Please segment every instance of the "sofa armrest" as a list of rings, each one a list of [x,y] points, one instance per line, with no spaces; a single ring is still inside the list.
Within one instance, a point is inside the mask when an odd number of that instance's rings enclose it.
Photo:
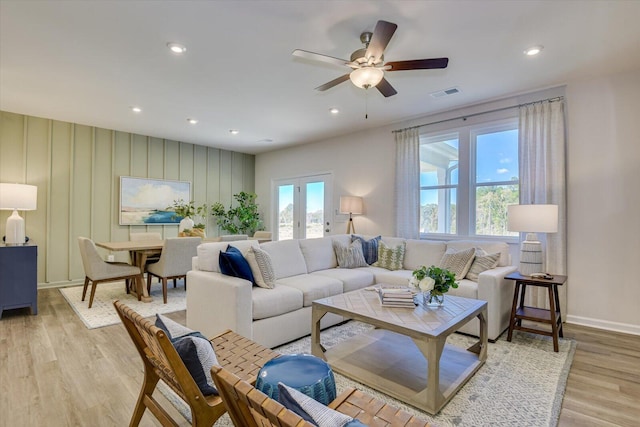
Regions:
[[[203,271],[188,271],[187,276],[187,299],[186,321],[188,327],[201,332],[207,337],[212,337],[228,329],[248,338],[252,338],[252,285],[249,281],[215,272]]]
[[[488,331],[490,337],[496,337],[508,327],[513,299],[514,283],[510,280],[505,280],[505,276],[517,270],[517,266],[504,266],[487,270],[479,274],[478,283],[478,299],[488,301],[488,316],[492,319],[496,319],[489,322],[489,327],[492,329]]]

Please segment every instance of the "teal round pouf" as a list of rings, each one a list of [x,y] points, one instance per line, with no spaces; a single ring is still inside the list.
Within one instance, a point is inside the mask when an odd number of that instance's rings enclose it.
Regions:
[[[292,354],[279,356],[267,362],[261,369],[258,374],[255,387],[274,400],[278,400],[278,386],[279,382],[296,389],[319,402],[327,405],[336,398],[335,378],[330,367],[324,360],[309,354]]]

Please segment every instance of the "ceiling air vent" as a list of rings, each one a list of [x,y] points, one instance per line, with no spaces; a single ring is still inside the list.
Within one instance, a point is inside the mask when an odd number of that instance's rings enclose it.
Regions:
[[[453,87],[451,88],[450,88],[434,92],[429,95],[433,97],[434,98],[441,98],[447,96],[453,95],[458,93],[462,91],[457,87]]]

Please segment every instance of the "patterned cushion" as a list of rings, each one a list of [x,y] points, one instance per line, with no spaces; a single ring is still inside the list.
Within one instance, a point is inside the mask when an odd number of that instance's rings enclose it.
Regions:
[[[398,270],[403,269],[403,264],[405,249],[405,243],[403,242],[399,245],[393,247],[389,247],[382,241],[380,241],[378,247],[378,258],[376,262],[371,265],[391,270]]]
[[[361,243],[356,240],[347,247],[335,241],[333,243],[333,247],[336,254],[337,261],[340,268],[348,268],[367,267],[368,265],[364,257]]]
[[[461,251],[456,251],[450,248],[445,253],[440,263],[440,267],[448,270],[455,274],[455,279],[460,280],[464,278],[468,271],[474,259],[476,250],[475,248],[471,248]]]
[[[481,272],[491,269],[497,266],[501,255],[500,253],[488,254],[481,248],[476,248],[475,257],[471,266],[465,277],[467,279],[477,282]]]
[[[365,260],[368,265],[370,265],[377,261],[378,257],[378,251],[379,241],[381,240],[381,236],[378,236],[369,240],[367,240],[361,237],[356,235],[351,235],[352,242],[356,241],[360,241]]]
[[[178,354],[201,391],[205,396],[218,394],[212,379],[210,371],[212,366],[218,363],[213,347],[210,341],[199,332],[190,329],[161,314],[156,314],[156,320],[155,325],[164,331],[172,342]]]
[[[270,289],[274,289],[276,278],[270,256],[267,252],[259,248],[255,248],[251,247],[247,253],[246,258],[249,264],[255,280],[255,284],[260,287]]]
[[[278,401],[286,408],[297,414],[302,418],[311,423],[320,427],[366,427],[366,425],[355,419],[330,408],[297,390],[282,383],[278,383]]]
[[[245,279],[253,283],[255,283],[251,268],[249,264],[242,254],[240,250],[228,244],[226,252],[220,252],[219,257],[219,265],[221,273],[225,275],[237,277]]]

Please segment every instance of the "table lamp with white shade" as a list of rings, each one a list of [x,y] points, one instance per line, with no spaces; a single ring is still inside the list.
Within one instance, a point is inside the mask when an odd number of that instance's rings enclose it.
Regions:
[[[554,233],[558,231],[558,206],[545,204],[530,205],[508,205],[508,231],[527,232],[526,240],[521,243],[520,262],[519,270],[520,274],[528,276],[538,273],[544,273],[544,262],[542,245],[535,233]]]
[[[346,234],[355,233],[355,228],[353,224],[352,214],[363,214],[363,201],[362,197],[350,196],[340,196],[340,214],[349,214],[349,219]]]
[[[37,203],[37,187],[32,185],[7,183],[0,183],[0,210],[12,210],[13,212],[7,219],[5,233],[5,245],[24,245],[26,240],[25,233],[25,226],[24,219],[18,214],[18,210],[35,210]]]

